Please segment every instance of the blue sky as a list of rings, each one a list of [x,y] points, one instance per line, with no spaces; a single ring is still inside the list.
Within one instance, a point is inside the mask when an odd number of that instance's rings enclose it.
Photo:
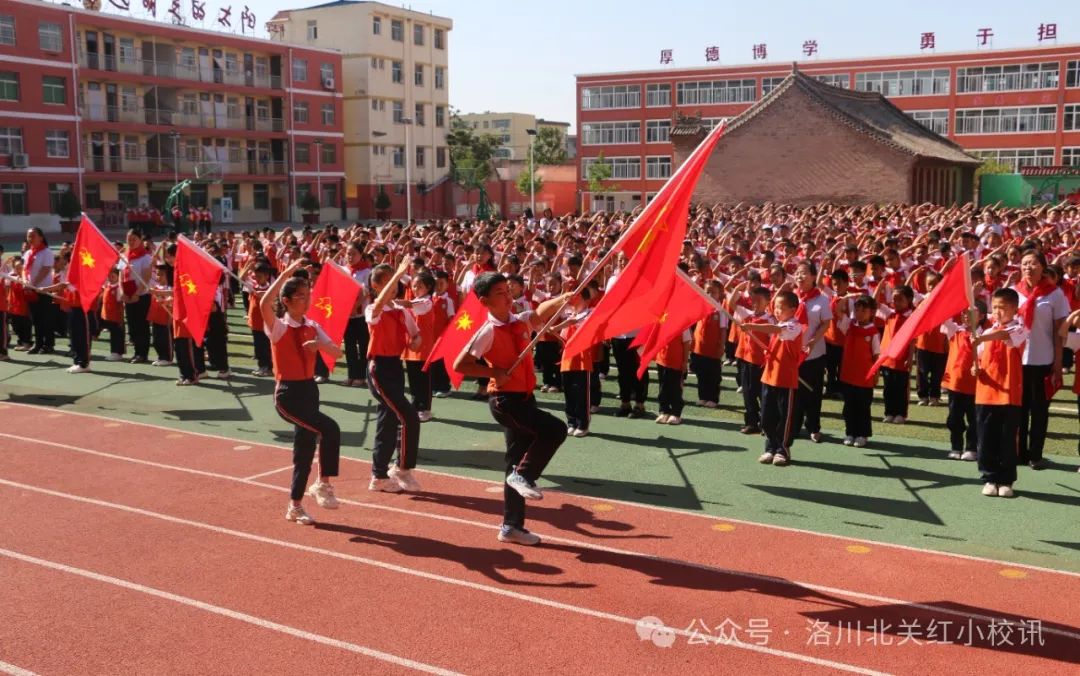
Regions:
[[[920,3],[908,10],[899,3],[840,1],[763,0],[759,2],[714,2],[683,0],[644,3],[636,0],[545,0],[539,3],[516,0],[430,0],[406,4],[413,9],[450,17],[456,22],[450,37],[450,103],[464,112],[525,112],[574,124],[574,74],[658,68],[661,49],[674,49],[672,67],[705,66],[705,47],[716,45],[722,64],[748,63],[753,44],[766,43],[769,62],[787,63],[802,58],[803,41],[817,39],[820,59],[918,54],[921,33],[934,31],[938,53],[976,49],[976,30],[992,27],[994,48],[1035,46],[1040,23],[1057,23],[1058,44],[1080,43],[1080,11],[1076,0],[1032,0],[1025,3],[998,0]],[[319,0],[247,0],[260,26],[278,10],[318,4]],[[206,0],[207,20],[216,15],[216,7],[232,5],[234,18],[243,10],[244,0]],[[164,17],[171,0],[157,0],[159,18]],[[135,16],[143,13],[141,0],[131,0]]]

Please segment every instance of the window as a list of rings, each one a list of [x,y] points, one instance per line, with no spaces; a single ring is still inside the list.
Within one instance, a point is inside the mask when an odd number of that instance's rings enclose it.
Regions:
[[[1027,166],[1052,166],[1054,162],[1054,148],[1039,148],[1035,149],[1006,149],[972,150],[968,152],[979,158],[993,160],[1008,165],[1013,172],[1018,172],[1020,167]]]
[[[7,45],[14,46],[16,43],[15,20],[13,16],[7,15],[0,15],[0,45]]]
[[[123,138],[123,159],[125,160],[132,161],[140,159],[140,151],[139,136],[128,135]]]
[[[582,109],[634,108],[639,107],[641,90],[640,85],[621,85],[617,86],[587,87],[582,89]]]
[[[676,101],[677,105],[715,104],[750,102],[755,101],[757,86],[755,80],[728,80],[693,82],[678,83],[676,87],[677,96]]]
[[[986,134],[1048,132],[1056,130],[1056,107],[1052,106],[1035,107],[986,109],[961,109],[956,111],[956,134]]]
[[[123,87],[120,92],[121,110],[126,113],[138,112],[139,102],[135,87]]]
[[[264,82],[269,79],[269,59],[266,57],[255,57],[254,64],[254,73],[257,81]]]
[[[137,61],[134,38],[119,38],[119,60],[121,64],[135,64]]]
[[[138,183],[120,183],[118,186],[117,199],[122,202],[126,207],[131,208],[138,206]],[[194,191],[191,193],[194,198]]]
[[[511,126],[511,119],[499,119],[492,121],[492,127],[495,129],[509,129]]]
[[[312,192],[311,183],[297,183],[296,186],[296,195],[298,203],[302,203],[304,199],[308,193]]]
[[[16,128],[10,127],[6,128],[0,127],[0,155],[6,155],[19,154],[23,153],[23,141],[21,128]]]
[[[393,41],[404,42],[404,37],[403,21],[399,20],[391,20],[391,37]]]
[[[100,209],[101,207],[100,184],[94,183],[89,183],[84,185],[84,207],[87,209]]]
[[[306,102],[301,102],[297,103],[294,103],[293,113],[294,123],[307,123],[309,118],[308,114],[309,112],[309,104]]]
[[[424,67],[420,64],[416,64],[414,67],[414,84],[417,86],[423,86],[424,82]]]
[[[846,74],[827,74],[825,75],[814,75],[814,79],[829,85],[845,89],[850,89],[850,77]]]
[[[1063,129],[1067,131],[1075,131],[1080,130],[1080,104],[1072,104],[1064,106],[1064,114]]]
[[[763,97],[771,92],[781,84],[785,78],[781,77],[762,78],[762,95]]]
[[[1065,166],[1069,166],[1080,167],[1080,147],[1067,147],[1062,149],[1062,164]]]
[[[335,125],[335,109],[333,103],[326,103],[321,105],[321,120],[323,125],[330,126]]]
[[[670,106],[671,100],[671,84],[648,84],[646,87],[646,103],[647,107],[653,107]]]
[[[671,120],[648,120],[646,123],[646,143],[661,143],[668,142],[671,124]]]
[[[403,83],[403,65],[401,61],[391,61],[392,79],[392,83]]]
[[[611,179],[641,179],[641,162],[640,157],[611,157],[603,160],[610,165],[612,170]],[[589,168],[598,158],[585,158],[582,163],[582,175],[587,177]]]
[[[307,82],[307,69],[308,65],[306,59],[294,58],[292,61],[292,79],[296,82]]]
[[[269,189],[269,184],[253,184],[253,208],[259,210],[266,210],[270,208]]]
[[[446,165],[446,148],[442,147],[436,148],[436,168],[444,168]]]
[[[321,81],[324,83],[334,80],[334,69],[332,64],[328,63],[323,63],[320,65],[320,69]]]
[[[337,161],[336,144],[332,143],[323,143],[321,146],[321,164],[335,164]]]
[[[65,130],[46,130],[45,134],[46,146],[46,156],[49,158],[69,158],[70,154],[69,145],[69,133]]]
[[[244,161],[244,153],[238,140],[230,140],[228,143],[228,162],[238,164]]]
[[[60,210],[60,201],[64,193],[70,191],[73,186],[69,183],[49,183],[48,186],[50,213],[57,214]]]
[[[583,145],[628,144],[640,142],[640,122],[634,121],[622,122],[589,123],[582,125],[582,131]]]
[[[317,40],[318,36],[317,21],[313,20],[309,20],[306,22],[307,34],[307,41],[313,41]]]
[[[396,146],[393,151],[393,166],[397,168],[404,167],[405,148],[400,146]]]
[[[43,76],[42,80],[43,96],[44,103],[51,104],[66,104],[66,81],[64,77],[50,76]]]
[[[943,136],[948,134],[948,130],[949,110],[927,110],[925,111],[909,111],[905,113],[913,119],[932,131]]]
[[[671,156],[664,156],[662,157],[646,157],[646,178],[651,179],[665,179],[671,176]]]
[[[922,70],[855,73],[855,90],[866,91],[878,92],[888,97],[946,94],[950,93],[950,69],[935,69],[933,70]]]
[[[61,24],[48,22],[39,22],[39,38],[40,48],[45,51],[54,52],[62,52],[63,36]]]
[[[445,127],[445,108],[442,106],[435,106],[435,127]]]
[[[421,46],[424,44],[424,30],[423,26],[418,24],[414,24],[414,45]]]
[[[320,204],[325,208],[335,208],[339,206],[338,193],[338,184],[335,182],[323,182],[321,185],[322,194]]]
[[[8,71],[0,71],[0,100],[19,101],[19,77],[17,73]]]
[[[434,31],[434,35],[433,39],[434,47],[441,50],[445,48],[445,38],[443,29],[436,28]]]
[[[1080,60],[1073,61],[1069,61],[1067,65],[1066,87],[1080,87]]]
[[[425,126],[425,106],[421,103],[415,104],[414,117],[414,123],[418,126]]]
[[[4,215],[29,215],[26,191],[26,184],[22,183],[0,183],[0,209]]]
[[[1059,65],[1055,61],[1046,63],[1037,63],[961,68],[957,68],[957,93],[963,93],[1020,90],[1053,89],[1057,88],[1059,79]]]
[[[239,184],[234,183],[222,184],[222,196],[226,198],[231,198],[232,202],[232,209],[240,209],[240,188]]]
[[[306,143],[295,143],[294,160],[296,164],[310,164],[310,144]]]
[[[417,168],[421,168],[425,166],[425,148],[421,146],[417,146],[415,149],[416,152],[415,165]]]
[[[373,19],[372,27],[373,35],[381,35],[381,27],[382,23],[381,21],[381,17],[375,16]]]
[[[403,107],[404,103],[401,101],[394,101],[392,105],[392,119],[394,123],[401,123],[404,118]]]
[[[441,67],[435,67],[434,72],[434,88],[440,90],[445,88],[445,69]]]

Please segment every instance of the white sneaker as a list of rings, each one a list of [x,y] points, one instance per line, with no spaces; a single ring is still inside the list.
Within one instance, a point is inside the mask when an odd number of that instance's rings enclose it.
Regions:
[[[884,423],[893,423],[894,421],[894,417],[892,416],[886,416],[882,419]]]
[[[66,370],[68,373],[75,374],[90,372],[90,368],[81,366],[76,364],[77,365],[73,365]]]
[[[588,430],[584,429],[576,429],[572,432],[572,436],[579,438],[587,436],[589,434]]]
[[[194,384],[192,380],[181,378],[176,381],[176,386],[190,386]]]
[[[659,424],[668,424],[671,417],[667,414],[661,414],[656,418],[655,422]]]
[[[902,424],[906,423],[906,418],[903,416],[895,416],[892,421],[895,424]]]
[[[295,506],[290,504],[287,510],[285,517],[286,520],[294,522],[300,525],[310,525],[314,524],[314,520],[308,515],[302,506]]]
[[[328,382],[328,378],[321,376],[316,376],[314,379],[315,383],[320,384],[324,384]]]
[[[152,366],[157,367],[172,366],[173,362],[169,360],[158,359],[151,363]]]
[[[396,466],[391,467],[388,473],[390,479],[396,481],[402,490],[410,492],[418,492],[422,489],[417,479],[413,476],[413,470],[403,470]]]
[[[738,386],[736,389],[736,393],[739,394],[743,393],[743,388],[742,386]]]
[[[777,466],[786,466],[789,461],[787,455],[784,453],[778,453],[773,456],[772,465]]]
[[[434,392],[432,396],[436,398],[446,398],[450,396],[450,392],[444,391],[440,391],[438,392]],[[356,381],[359,382],[361,381]]]
[[[429,411],[422,411],[418,412],[418,421],[422,423],[424,422],[428,422],[432,420],[432,413]]]
[[[682,418],[679,416],[669,416],[668,421],[667,419],[667,424],[672,425],[680,425],[682,422]]]
[[[961,452],[959,451],[950,451],[948,454],[948,458],[954,460],[960,460],[961,458]]]
[[[567,425],[567,434],[568,436],[572,436],[574,432],[578,429],[571,425]]]
[[[338,501],[335,497],[333,487],[328,483],[318,480],[307,489],[307,494],[313,497],[319,506],[326,509],[337,509],[339,505]]]
[[[537,489],[535,485],[515,471],[510,474],[505,480],[506,484],[518,492],[521,496],[527,500],[539,500],[543,498],[543,494]]]
[[[502,526],[497,537],[498,541],[512,543],[527,546],[533,546],[540,543],[540,537],[526,530],[507,526]]]
[[[773,453],[769,452],[764,452],[758,459],[759,463],[766,464],[771,464],[775,457]]]
[[[986,483],[982,490],[982,495],[987,496],[993,497],[998,495],[998,486],[994,484],[990,483]]]
[[[1002,485],[997,487],[997,496],[999,497],[1010,498],[1014,497],[1014,492],[1011,486],[1007,485]]]
[[[854,442],[854,437],[848,436],[846,436],[843,440],[843,445],[848,446],[852,446]]]
[[[866,446],[868,442],[867,438],[863,437],[856,437],[853,443],[853,447],[862,448]]]
[[[400,493],[402,489],[401,485],[395,480],[388,478],[380,478],[372,477],[368,486],[369,491],[374,491],[392,493]]]
[[[960,460],[964,461],[968,461],[968,462],[977,460],[977,453],[972,451],[966,451],[960,455]]]
[[[106,357],[106,361],[113,362],[123,361],[124,357],[120,354],[116,353],[111,353]]]
[[[820,432],[812,432],[810,436],[811,441],[815,443],[821,443],[823,440],[823,434]]]

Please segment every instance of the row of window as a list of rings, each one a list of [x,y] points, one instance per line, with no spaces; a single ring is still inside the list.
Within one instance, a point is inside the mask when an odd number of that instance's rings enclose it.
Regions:
[[[309,113],[310,107],[309,102],[294,102],[293,107],[293,122],[299,124],[308,124],[310,119]],[[331,126],[335,125],[336,117],[335,107],[333,103],[320,104],[321,124],[325,126]]]
[[[40,50],[57,53],[62,51],[63,43],[63,30],[61,24],[47,21],[38,21],[38,38]],[[10,15],[0,15],[0,45],[15,46],[17,41],[15,17]]]
[[[642,157],[609,157],[602,160],[610,167],[610,179],[641,179]],[[672,169],[672,160],[670,156],[650,156],[645,158],[646,174],[646,179],[665,179],[670,177]],[[581,170],[583,178],[587,178],[593,165],[598,162],[600,158],[585,158],[582,162]]]
[[[7,215],[30,215],[27,183],[0,183],[0,213]],[[140,205],[138,183],[118,183],[117,188],[117,199],[130,209]],[[252,195],[250,208],[257,210],[270,210],[270,185],[263,183],[252,184]],[[61,196],[74,188],[73,183],[48,183],[50,213],[58,213]],[[100,183],[87,183],[84,187],[84,209],[93,210],[102,208]],[[189,186],[191,205],[201,207],[209,207],[208,184],[194,183]],[[234,210],[248,207],[241,200],[241,185],[236,183],[222,183],[222,196],[231,198]],[[323,193],[322,205],[337,205],[338,186],[335,181],[322,183]],[[300,197],[311,191],[311,184],[297,184],[297,192]]]
[[[393,83],[398,84],[404,84],[404,66],[403,61],[391,60],[391,78]],[[433,70],[434,74],[434,89],[445,89],[445,68],[436,65]],[[415,86],[424,86],[426,67],[422,64],[415,64],[413,81]],[[385,59],[376,57],[370,57],[371,68],[385,70]]]
[[[307,82],[308,78],[308,62],[306,58],[293,57],[292,62],[292,78],[293,82]],[[332,81],[334,76],[334,68],[332,63],[322,63],[320,66],[320,77],[322,82]]]
[[[66,78],[46,75],[41,77],[42,102],[46,104],[63,105],[67,103],[66,95],[67,91]],[[20,73],[13,71],[0,71],[0,101],[21,101],[21,82]]]
[[[1036,90],[1057,88],[1059,83],[1059,63],[1050,62],[1001,66],[956,68],[957,93]],[[855,73],[854,90],[878,92],[889,97],[936,95],[950,93],[952,70],[936,69],[888,71]],[[758,98],[758,82],[755,78],[677,83],[676,105],[716,104],[752,102]],[[623,108],[637,108],[641,106],[641,85],[606,85],[581,88],[581,109],[588,110]],[[671,106],[671,84],[645,84],[646,108]],[[824,74],[813,77],[830,85],[846,88],[851,87],[851,78],[846,74]],[[1080,87],[1080,60],[1068,61],[1066,72],[1066,87]],[[760,78],[761,96],[767,95],[783,81],[783,77]]]
[[[372,145],[372,157],[386,156],[389,147],[393,167],[402,169],[405,165],[406,148],[401,146]],[[425,168],[430,149],[423,146],[416,146],[414,157],[414,167],[419,168]],[[447,147],[436,147],[435,152],[435,168],[443,168],[447,167]]]
[[[404,21],[397,19],[390,19],[390,35],[392,40],[404,43]],[[422,47],[425,43],[425,27],[421,24],[413,24],[413,44]],[[433,45],[435,49],[445,49],[446,37],[444,29],[433,28]],[[383,17],[373,16],[372,31],[374,35],[382,35]],[[308,21],[308,39],[313,41],[317,36],[316,21]],[[313,27],[316,33],[313,37],[312,33]]]
[[[391,100],[392,120],[395,123],[403,123],[405,119],[404,101]],[[422,103],[416,103],[414,107],[412,123],[418,126],[426,126],[426,105]],[[433,107],[435,112],[434,121],[435,126],[440,128],[445,126],[446,116],[446,110],[445,106],[438,105]],[[386,111],[386,99],[371,99],[372,112]]]

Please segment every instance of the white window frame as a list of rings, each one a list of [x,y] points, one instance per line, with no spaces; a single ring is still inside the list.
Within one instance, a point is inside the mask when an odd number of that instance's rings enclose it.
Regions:
[[[425,42],[424,33],[424,26],[417,23],[413,25],[413,42],[414,46],[423,46]]]
[[[613,157],[605,157],[604,160],[611,168],[611,175],[609,180],[633,180],[641,178],[641,158],[638,156],[617,156]],[[582,176],[587,176],[589,167],[599,159],[591,156],[590,158],[584,158],[582,162]]]
[[[321,117],[321,123],[327,126],[331,126],[335,124],[335,109],[333,103],[325,103],[320,105]]]
[[[299,124],[306,124],[309,120],[309,106],[308,102],[294,102],[293,109],[293,122]]]
[[[392,103],[392,121],[395,123],[401,123],[404,118],[404,101],[398,100],[394,100]]]
[[[404,42],[404,24],[403,20],[397,19],[391,19],[391,38],[393,41]]]
[[[1015,173],[1022,166],[1053,166],[1055,157],[1054,148],[1015,148],[993,149],[974,149],[967,152],[984,159],[991,159],[1010,166]],[[1020,161],[1029,159],[1033,161],[1021,165]]]
[[[435,49],[441,50],[445,49],[445,30],[438,28],[433,28],[433,44]]]
[[[583,123],[581,132],[582,144],[587,146],[598,145],[609,145],[638,144],[641,140],[641,122],[636,120],[630,121],[620,121]]]
[[[67,79],[61,76],[43,75],[42,78],[42,100],[45,105],[67,105]],[[46,90],[58,89],[62,99],[60,102],[50,101],[46,101]],[[59,84],[45,81],[48,77],[56,80],[60,80]]]
[[[1066,88],[1073,88],[1080,87],[1080,60],[1072,60],[1067,62],[1066,73]]]
[[[845,89],[850,89],[851,86],[849,74],[841,73],[839,74],[829,74],[813,75],[812,77],[818,81],[833,86]]]
[[[950,111],[946,109],[939,109],[935,110],[919,110],[905,111],[905,113],[915,121],[934,132],[944,136],[948,136]]]
[[[122,139],[122,156],[125,161],[134,161],[140,159],[140,138],[136,135],[125,135]]]
[[[671,83],[654,83],[646,85],[646,107],[670,107],[671,103]]]
[[[134,64],[138,62],[138,53],[135,44],[134,38],[126,38],[122,37],[117,40],[118,50],[118,55],[119,63],[124,64]]]
[[[392,60],[391,65],[391,75],[392,83],[399,84],[403,84],[404,81],[403,76],[403,61]]]
[[[306,59],[297,57],[293,57],[291,65],[292,82],[307,82],[307,73],[308,63]]]
[[[20,154],[24,152],[23,136],[21,128],[13,127],[0,127],[0,155],[7,155]]]
[[[442,106],[435,106],[435,114],[434,112],[435,126],[438,127],[445,127],[445,108]]]
[[[377,16],[373,16],[372,27],[373,35],[381,35],[381,27],[382,23],[381,21],[381,17]]]
[[[666,143],[670,142],[671,119],[658,119],[656,120],[646,120],[646,143]]]
[[[597,110],[639,108],[641,104],[641,93],[642,89],[640,85],[613,85],[609,86],[601,86],[583,87],[581,91],[581,110]]]
[[[1064,106],[1063,119],[1063,131],[1080,131],[1080,104],[1069,104]]]
[[[16,45],[16,40],[17,36],[16,31],[15,17],[10,15],[0,15],[0,45],[12,46]]]
[[[434,69],[434,88],[440,90],[445,89],[445,69],[437,65]]]
[[[1080,167],[1080,146],[1076,147],[1062,147],[1062,165],[1067,166]]]
[[[52,129],[45,131],[46,151],[46,157],[56,159],[68,159],[70,156],[70,133],[66,130],[60,130]]]
[[[757,82],[753,79],[733,79],[725,80],[682,82],[676,84],[676,106],[740,103],[751,103],[757,99]]]
[[[318,40],[318,31],[317,20],[307,20],[306,25],[306,35],[307,41],[312,42]]]
[[[1000,64],[957,68],[956,83],[957,94],[1057,89],[1060,75],[1058,62],[1030,62],[1019,64]]]
[[[761,93],[762,97],[767,95],[781,84],[785,78],[783,77],[767,77],[761,79]]]
[[[672,172],[672,156],[646,156],[646,178],[653,180],[669,178]]]
[[[855,91],[878,92],[889,98],[950,94],[951,85],[951,68],[938,68],[936,69],[877,71],[855,73]]]
[[[1019,107],[985,108],[965,108],[956,110],[954,131],[955,135],[983,135],[1045,133],[1056,131],[1057,106],[1025,106]],[[1021,129],[1020,124],[1026,120],[1028,128]]]
[[[421,64],[414,64],[414,86],[422,87],[424,84],[424,66]]]
[[[392,153],[392,163],[395,168],[401,168],[405,166],[404,162],[405,150],[404,146],[395,146]]]
[[[45,21],[40,21],[38,29],[39,37],[39,45],[41,50],[56,53],[62,52],[63,47],[63,29],[62,24]]]

